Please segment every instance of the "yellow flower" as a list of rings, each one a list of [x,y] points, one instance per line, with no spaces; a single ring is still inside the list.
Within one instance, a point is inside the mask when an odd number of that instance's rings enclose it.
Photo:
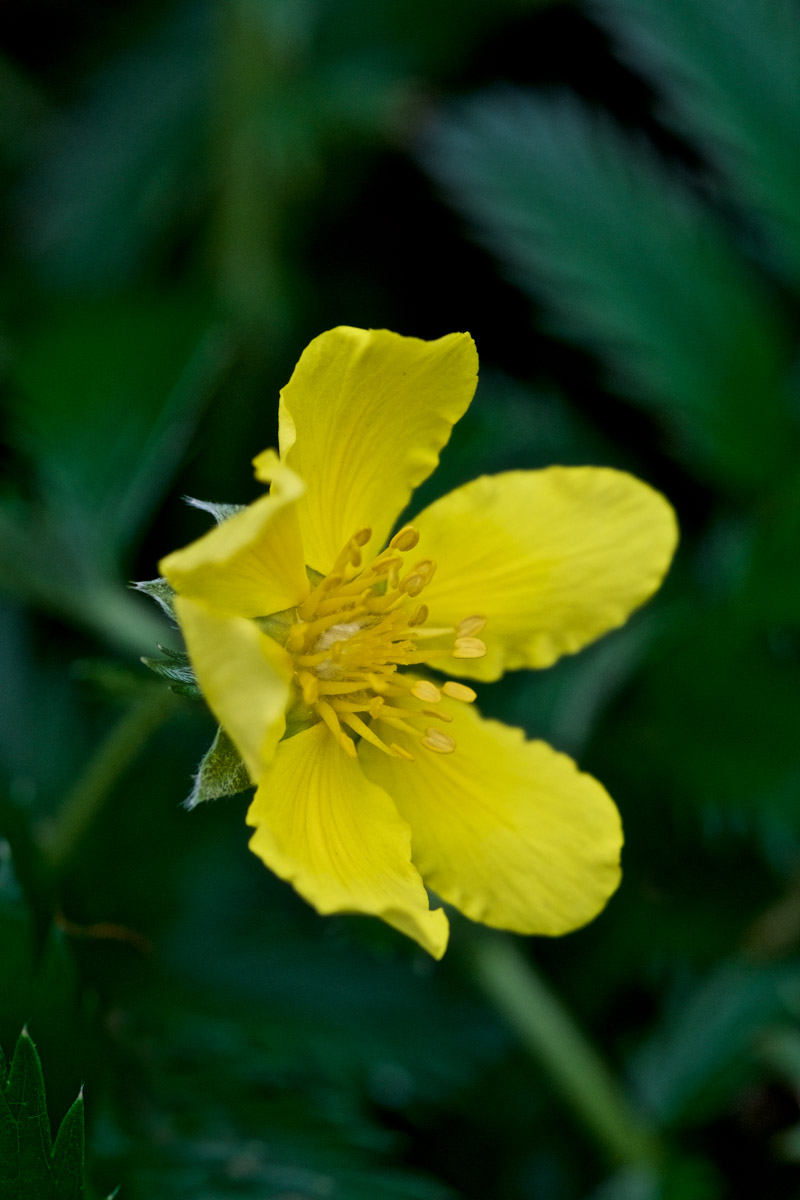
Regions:
[[[425,885],[476,922],[528,934],[562,935],[594,918],[618,884],[622,834],[617,810],[602,786],[564,755],[476,712],[469,684],[429,677],[425,667],[470,680],[495,680],[507,669],[545,667],[618,625],[657,588],[671,560],[677,535],[673,511],[661,495],[629,475],[609,468],[554,468],[484,476],[435,502],[385,544],[413,489],[427,477],[477,386],[477,353],[469,334],[452,334],[430,342],[340,326],[309,344],[280,398],[280,456],[268,450],[254,460],[257,479],[270,484],[269,493],[160,565],[177,594],[176,609],[196,675],[210,707],[239,750],[257,790],[248,814],[254,852],[322,913],[346,911],[378,915],[440,958],[446,946],[449,925],[442,909],[430,910]]]

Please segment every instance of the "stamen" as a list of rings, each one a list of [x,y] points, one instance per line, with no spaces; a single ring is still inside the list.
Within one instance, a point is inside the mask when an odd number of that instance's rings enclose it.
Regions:
[[[303,671],[299,671],[297,677],[305,703],[310,706],[314,705],[319,696],[320,688],[320,682],[318,678],[309,672]]]
[[[451,736],[439,730],[432,728],[428,728],[424,737],[420,739],[422,745],[426,748],[437,753],[446,754],[452,753],[456,748],[456,742]]]
[[[399,756],[388,746],[361,720],[353,714],[343,714],[342,719],[357,733],[365,740],[391,757]]]
[[[406,552],[414,548],[419,543],[419,533],[414,527],[409,525],[402,528],[391,540],[389,544],[391,548],[404,552]]]
[[[296,687],[306,705],[314,710],[343,751],[356,758],[356,738],[367,742],[392,757],[414,762],[414,755],[398,743],[385,741],[376,730],[377,722],[403,732],[434,753],[447,754],[456,750],[456,740],[441,730],[424,724],[428,719],[451,724],[452,715],[438,707],[443,696],[469,703],[476,698],[472,688],[451,680],[438,685],[431,680],[404,674],[402,669],[444,658],[480,658],[487,652],[484,642],[476,636],[486,623],[481,614],[467,616],[454,627],[428,628],[429,609],[424,603],[410,603],[434,577],[436,563],[424,558],[403,574],[403,555],[419,543],[419,533],[411,524],[400,529],[386,548],[364,568],[360,549],[371,539],[371,529],[361,528],[345,543],[329,574],[316,585],[297,610],[297,620],[289,627],[285,644],[293,660]]]
[[[486,647],[484,642],[477,638],[471,637],[465,637],[463,638],[457,638],[452,653],[452,657],[464,659],[480,658],[486,655]]]
[[[343,732],[335,712],[327,702],[319,700],[316,705],[316,710],[335,738],[337,742],[350,757],[357,757],[355,745],[352,738]]]
[[[409,627],[413,627],[424,624],[427,619],[429,612],[428,607],[424,604],[419,604],[413,611],[408,620]]]
[[[393,741],[390,746],[396,753],[400,757],[410,762],[416,761],[413,755]]]
[[[427,716],[438,719],[445,723],[452,723],[453,719],[452,715],[442,710],[438,710],[426,708],[422,710],[422,713]]]
[[[470,637],[480,632],[486,624],[486,617],[482,615],[477,614],[461,619],[456,628],[458,637]]]

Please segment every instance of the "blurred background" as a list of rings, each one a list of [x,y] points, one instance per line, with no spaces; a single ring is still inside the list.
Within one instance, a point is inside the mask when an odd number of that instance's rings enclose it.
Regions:
[[[0,1043],[8,1056],[25,1021],[39,1049],[54,1127],[85,1084],[88,1198],[121,1186],[120,1200],[704,1200],[800,1196],[800,383],[797,324],[800,295],[800,9],[794,0],[398,0],[127,0],[31,0],[3,6],[0,66],[0,379]],[[466,921],[440,965],[377,921],[319,917],[247,851],[246,794],[187,812],[180,807],[215,726],[201,703],[174,694],[138,662],[179,637],[152,602],[125,585],[156,576],[158,557],[203,533],[208,521],[181,496],[244,504],[257,495],[249,459],[277,439],[277,394],[310,337],[340,322],[428,337],[470,329],[481,353],[480,389],[416,507],[480,473],[565,462],[627,468],[667,493],[679,512],[683,543],[666,587],[628,625],[574,659],[481,688],[480,707],[574,755],[611,790],[627,826],[624,884],[589,928],[558,941],[497,942],[521,971],[517,1006],[476,969]]]

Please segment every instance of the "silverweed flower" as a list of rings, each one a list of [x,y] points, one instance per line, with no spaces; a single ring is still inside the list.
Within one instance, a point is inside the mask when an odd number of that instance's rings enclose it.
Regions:
[[[270,486],[265,495],[162,563],[199,686],[257,787],[248,815],[252,850],[322,913],[357,912],[378,915],[439,958],[446,948],[449,921],[441,908],[431,910],[426,887],[474,921],[527,934],[560,935],[593,919],[619,884],[622,834],[618,812],[603,787],[561,752],[476,712],[471,681],[497,680],[506,670],[546,667],[620,624],[656,590],[672,558],[678,534],[672,508],[660,494],[623,471],[593,467],[514,471],[478,478],[432,504],[389,538],[415,487],[426,478],[476,389],[478,356],[469,334],[453,334],[431,341],[340,326],[311,341],[280,398],[279,454],[269,449],[254,459],[256,478]]]

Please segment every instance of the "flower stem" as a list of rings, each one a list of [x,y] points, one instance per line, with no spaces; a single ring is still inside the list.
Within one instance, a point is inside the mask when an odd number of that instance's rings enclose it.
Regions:
[[[632,1107],[617,1080],[560,1001],[510,938],[476,931],[470,939],[466,955],[473,978],[514,1031],[529,1054],[548,1072],[554,1085],[593,1138],[614,1163],[637,1167],[657,1165],[660,1155],[658,1139]]]
[[[134,701],[105,737],[66,796],[47,839],[47,854],[55,874],[63,874],[70,864],[82,842],[116,785],[148,738],[176,709],[178,702],[175,694],[166,688],[154,685]]]

